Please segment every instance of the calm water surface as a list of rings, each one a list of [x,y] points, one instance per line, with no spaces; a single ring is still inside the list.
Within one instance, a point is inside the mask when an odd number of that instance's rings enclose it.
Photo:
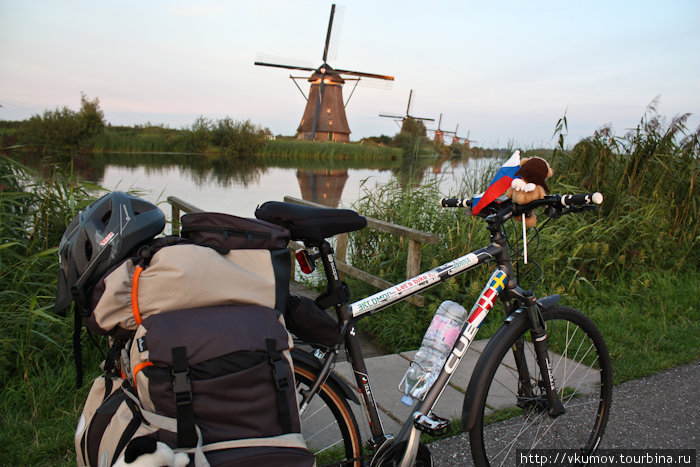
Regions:
[[[495,164],[494,158],[472,159],[423,158],[405,160],[374,162],[324,161],[295,163],[282,159],[235,159],[224,164],[208,163],[196,159],[163,155],[143,155],[103,155],[95,157],[84,171],[85,178],[111,190],[139,190],[143,197],[155,202],[162,202],[169,196],[175,196],[205,210],[223,212],[251,218],[257,205],[269,200],[282,200],[285,195],[317,202],[332,207],[350,207],[360,198],[370,193],[376,187],[396,180],[403,185],[410,183],[412,178],[425,181],[438,180],[444,195],[467,195],[475,192],[467,188],[474,185],[469,180],[478,179]],[[169,215],[169,208],[163,204],[162,209]]]

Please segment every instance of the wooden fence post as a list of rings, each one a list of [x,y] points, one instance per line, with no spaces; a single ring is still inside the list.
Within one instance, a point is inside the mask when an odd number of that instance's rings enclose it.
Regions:
[[[406,280],[416,276],[420,273],[421,259],[421,250],[422,246],[421,242],[411,239],[410,238],[408,245],[408,253],[406,271]]]
[[[347,264],[347,252],[348,234],[344,233],[336,236],[336,246],[335,251],[336,259],[341,261]]]
[[[171,213],[171,229],[172,235],[178,235],[180,226],[180,211],[179,207],[174,204],[171,204],[172,208]]]

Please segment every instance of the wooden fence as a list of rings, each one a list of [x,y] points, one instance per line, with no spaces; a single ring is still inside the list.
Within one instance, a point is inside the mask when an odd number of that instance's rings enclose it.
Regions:
[[[366,217],[369,228],[392,234],[406,240],[408,251],[406,267],[406,279],[412,278],[421,272],[421,253],[423,244],[437,244],[439,237],[433,234],[372,218]],[[387,289],[395,284],[348,264],[347,256],[348,234],[344,233],[336,236],[335,252],[338,269],[340,273],[358,279],[379,289]],[[202,212],[203,210],[176,197],[171,196],[167,198],[172,210],[172,233],[176,235],[179,231],[179,220],[182,213]],[[326,208],[327,206],[288,196],[283,201],[298,204]],[[407,299],[411,303],[417,306],[424,306],[424,298],[418,294]],[[304,246],[295,242],[291,242],[290,247],[296,249]],[[295,262],[292,258],[292,278],[294,278]]]

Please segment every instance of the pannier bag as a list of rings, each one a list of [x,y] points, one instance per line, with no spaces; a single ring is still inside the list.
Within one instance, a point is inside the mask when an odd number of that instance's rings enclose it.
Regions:
[[[132,440],[149,437],[172,448],[177,453],[188,452],[191,466],[313,466],[315,457],[307,450],[301,432],[291,355],[292,340],[282,317],[287,305],[290,259],[286,247],[290,236],[287,230],[262,221],[209,213],[183,216],[183,237],[164,237],[145,243],[136,254],[116,266],[99,281],[92,294],[93,311],[85,322],[90,330],[112,336],[114,342],[105,364],[108,373],[94,381],[76,433],[77,460],[79,466],[108,466],[124,461],[124,453]]]
[[[197,243],[215,247],[225,252],[234,249],[286,249],[290,238],[290,233],[286,228],[258,219],[250,219],[219,213],[193,213],[182,216],[181,221],[181,235]]]
[[[290,265],[289,254],[286,249],[278,250],[254,249],[232,250],[223,255],[212,248],[182,242],[157,249],[146,265],[143,258],[129,258],[103,279],[104,286],[102,294],[88,320],[88,327],[91,331],[105,333],[113,332],[117,328],[133,331],[138,326],[137,317],[144,319],[150,315],[188,308],[225,305],[261,305],[285,311],[288,289]]]
[[[340,327],[337,321],[333,320],[315,301],[307,297],[290,294],[288,298],[285,320],[287,329],[304,342],[310,344],[319,344],[325,347],[332,347],[338,342],[340,334]]]

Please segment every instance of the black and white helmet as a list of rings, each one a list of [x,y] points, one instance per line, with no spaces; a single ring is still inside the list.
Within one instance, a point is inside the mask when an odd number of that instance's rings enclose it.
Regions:
[[[60,312],[69,306],[74,297],[72,291],[75,286],[85,291],[89,290],[109,268],[127,257],[134,248],[161,233],[165,225],[165,215],[158,207],[147,201],[123,192],[114,191],[104,196],[92,203],[73,220],[64,233],[59,246],[59,277],[55,308],[55,311]]]

